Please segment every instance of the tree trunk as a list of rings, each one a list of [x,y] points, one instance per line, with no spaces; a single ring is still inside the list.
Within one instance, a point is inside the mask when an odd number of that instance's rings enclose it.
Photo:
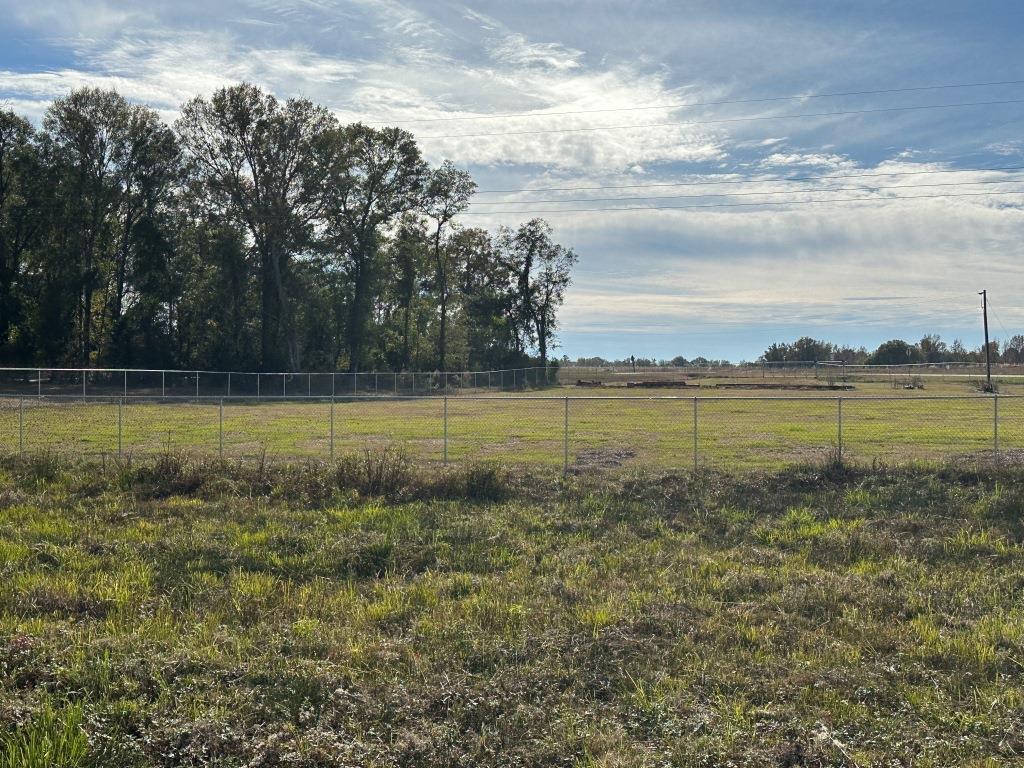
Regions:
[[[442,288],[440,307],[439,346],[438,345],[439,365],[439,370],[443,372],[446,371],[447,334],[447,291]]]
[[[261,297],[260,368],[264,371],[275,371],[279,366],[279,360],[277,352],[278,320],[277,293],[273,275],[272,255],[268,248],[264,248],[261,257]]]
[[[353,284],[353,294],[347,331],[347,336],[349,356],[349,371],[355,373],[359,371],[361,366],[365,327],[365,315],[364,306],[368,290],[367,271],[363,257],[356,267]]]

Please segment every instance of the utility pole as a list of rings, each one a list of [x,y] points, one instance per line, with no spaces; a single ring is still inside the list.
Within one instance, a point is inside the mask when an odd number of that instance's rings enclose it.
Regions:
[[[986,383],[984,389],[987,392],[992,392],[993,388],[991,380],[991,368],[989,336],[987,314],[987,289],[979,292],[983,299],[983,312],[984,332],[986,371]]]

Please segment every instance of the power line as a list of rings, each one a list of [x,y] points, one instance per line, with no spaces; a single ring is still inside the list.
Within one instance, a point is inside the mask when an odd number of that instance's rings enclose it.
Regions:
[[[643,206],[565,209],[508,211],[466,211],[460,215],[538,214],[551,214],[664,210],[677,210],[711,208],[721,208],[788,205],[792,206],[823,203],[864,202],[888,202],[904,200],[951,198],[982,196],[1009,195],[1024,195],[1024,191],[986,191],[984,192],[943,194],[931,195],[908,195],[879,198],[864,197],[785,201],[766,201],[731,203],[696,204],[678,206]]]
[[[678,109],[741,104],[764,103],[794,100],[806,100],[839,97],[890,94],[955,89],[1017,85],[1024,84],[1024,80],[1008,80],[979,83],[951,84],[870,90],[781,96],[641,106],[569,110],[553,112],[503,113],[469,116],[453,116],[429,118],[416,118],[387,122],[375,122],[374,125],[401,125],[413,123],[426,123],[479,120],[544,117],[619,112],[667,109],[672,110]]]
[[[576,191],[599,191],[621,189],[654,188],[685,186],[740,184],[760,184],[805,181],[823,181],[838,179],[937,174],[996,172],[1024,170],[1024,166],[1006,166],[1002,167],[949,169],[848,174],[834,174],[814,176],[779,177],[764,179],[737,179],[655,183],[620,185],[606,185],[586,187],[545,187],[498,190],[478,190],[475,194],[509,194],[535,192]]]
[[[988,306],[997,322],[1006,335],[1006,340],[1012,337],[1011,336],[1010,332],[1007,330],[990,299],[988,301]]]
[[[1013,99],[978,102],[969,102],[949,104],[908,106],[835,111],[831,112],[752,116],[695,121],[691,120],[663,123],[581,127],[519,131],[511,131],[434,135],[421,135],[416,138],[421,140],[433,139],[478,138],[485,137],[534,135],[561,133],[592,132],[596,131],[691,126],[751,122],[756,121],[849,116],[853,115],[885,113],[901,111],[914,111],[1004,105],[1024,103],[1024,99]]]
[[[762,195],[790,195],[804,193],[856,191],[871,191],[899,189],[942,187],[958,187],[991,184],[1001,184],[1020,183],[1021,179],[993,179],[967,182],[943,182],[881,186],[839,187],[827,189],[784,190],[711,193],[703,193],[686,195],[637,196],[603,197],[516,201],[481,201],[473,205],[519,205],[599,202],[645,200],[692,199],[710,197],[728,197]]]

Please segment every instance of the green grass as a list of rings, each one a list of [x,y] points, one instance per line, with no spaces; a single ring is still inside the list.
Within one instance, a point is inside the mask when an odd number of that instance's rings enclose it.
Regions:
[[[427,472],[388,452],[343,458],[338,464],[206,463],[169,455],[152,462],[69,463],[52,456],[0,461],[0,766],[415,766],[1008,765],[1024,755],[1024,469],[866,469],[806,466],[773,473],[635,473],[561,481],[556,472],[509,473],[486,466]]]
[[[570,463],[580,467],[607,464],[675,468],[694,465],[693,399],[597,398],[583,396],[570,400],[568,446],[564,445],[565,401],[561,399],[470,399],[451,396],[448,401],[448,459],[454,462],[491,459],[513,464],[561,466],[567,446]],[[221,453],[221,414],[218,402],[126,402],[119,415],[118,403],[25,400],[21,414],[17,400],[0,401],[0,452],[118,454],[119,440],[122,454],[144,455],[183,450],[210,456]],[[719,397],[701,399],[698,405],[698,463],[717,467],[774,468],[824,457],[838,446],[837,402],[833,399],[808,398],[751,400]],[[993,445],[993,402],[981,397],[968,400],[857,399],[856,394],[843,400],[843,449],[852,460],[931,460],[990,452]],[[332,410],[329,401],[302,402],[226,403],[223,410],[223,455],[230,457],[329,457]],[[419,462],[440,462],[444,456],[444,405],[440,399],[387,400],[338,401],[334,407],[334,449],[337,454],[397,444]],[[1005,449],[1024,449],[1024,398],[1003,397],[1000,402],[1000,444]]]

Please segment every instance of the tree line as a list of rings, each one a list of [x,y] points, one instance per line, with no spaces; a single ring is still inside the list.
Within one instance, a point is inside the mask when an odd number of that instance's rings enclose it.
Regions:
[[[756,363],[771,363],[837,361],[849,364],[900,365],[920,363],[974,362],[979,363],[986,361],[984,345],[969,350],[958,338],[949,344],[936,334],[928,334],[915,343],[897,339],[886,341],[873,350],[834,343],[806,336],[790,342],[772,343],[758,359]],[[658,359],[634,357],[612,360],[599,357],[562,358],[561,364],[565,366],[606,367],[728,367],[738,365],[730,361],[708,359],[701,356],[690,359],[680,355],[669,359]],[[1012,364],[1024,364],[1024,335],[1015,335],[1003,341],[990,340],[989,349],[991,361]],[[741,362],[741,366],[751,363]]]
[[[978,363],[986,361],[985,345],[969,349],[957,338],[951,343],[944,342],[939,334],[926,334],[917,343],[894,339],[884,342],[871,352],[863,346],[857,348],[804,337],[790,343],[774,343],[761,355],[760,362],[793,362],[840,361],[849,364],[902,365],[922,363]],[[993,340],[989,342],[989,354],[992,362],[1016,364],[1024,362],[1024,335],[1015,335],[1003,341]]]
[[[327,109],[304,99],[281,100],[245,82],[187,102],[171,126],[149,107],[131,103],[115,91],[84,88],[51,103],[39,127],[13,112],[0,110],[0,358],[5,364],[255,370],[428,370],[507,368],[547,362],[576,254],[553,240],[551,227],[541,218],[491,232],[457,223],[477,187],[470,174],[447,161],[431,168],[407,130],[341,124]]]

